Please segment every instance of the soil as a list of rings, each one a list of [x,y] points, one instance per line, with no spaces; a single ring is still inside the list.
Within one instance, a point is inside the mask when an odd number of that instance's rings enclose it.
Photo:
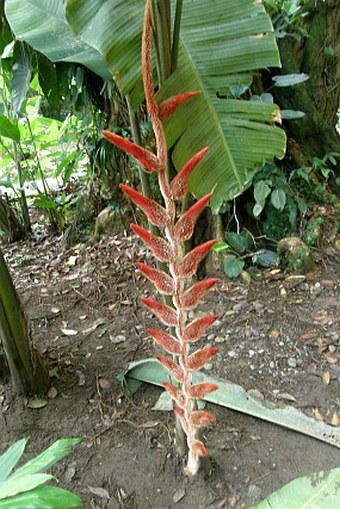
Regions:
[[[144,260],[150,257],[134,237],[119,236],[61,251],[61,238],[41,238],[35,242],[4,245],[3,249],[15,283],[31,321],[35,342],[49,364],[52,388],[47,398],[13,399],[4,357],[0,357],[0,453],[18,438],[30,437],[25,459],[38,453],[59,438],[74,436],[83,440],[53,471],[62,486],[75,492],[83,499],[83,508],[133,509],[191,509],[248,508],[296,477],[340,466],[340,450],[315,439],[218,406],[208,405],[207,409],[216,415],[216,420],[204,433],[211,460],[209,471],[190,480],[184,477],[182,463],[173,451],[173,413],[151,410],[162,390],[145,384],[131,397],[125,396],[116,378],[131,361],[152,356],[154,349],[146,332],[147,326],[155,323],[140,303],[139,295],[151,293],[151,288],[135,270],[134,260]],[[207,342],[219,346],[219,353],[205,371],[211,376],[222,377],[240,385],[257,397],[297,407],[315,419],[323,420],[332,426],[340,426],[339,382],[340,378],[339,311],[339,251],[325,238],[319,255],[319,271],[307,275],[291,274],[269,269],[261,271],[262,280],[246,285],[222,277],[218,287],[206,297],[203,309],[211,310],[220,317],[209,332]]]

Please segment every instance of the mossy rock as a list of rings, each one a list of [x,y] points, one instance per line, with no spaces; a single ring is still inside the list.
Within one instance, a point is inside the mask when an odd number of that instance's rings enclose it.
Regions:
[[[321,217],[312,217],[308,222],[303,238],[304,242],[309,246],[316,247],[320,246],[324,228],[325,223],[325,219]]]
[[[313,271],[316,267],[316,263],[310,249],[302,240],[297,237],[287,237],[279,241],[278,248],[278,255],[279,255],[281,264],[286,267],[290,271],[298,271],[303,273],[307,273]]]

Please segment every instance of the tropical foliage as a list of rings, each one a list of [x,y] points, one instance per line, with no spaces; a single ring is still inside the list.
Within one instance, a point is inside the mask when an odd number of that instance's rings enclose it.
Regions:
[[[79,443],[79,439],[62,439],[58,441],[37,456],[18,468],[13,472],[14,469],[24,453],[24,449],[27,443],[27,439],[21,439],[13,444],[0,458],[0,509],[69,509],[81,506],[81,500],[75,495],[70,492],[58,487],[43,485],[54,478],[51,474],[46,473],[52,466],[70,452],[71,447]]]
[[[180,114],[168,120],[166,130],[169,146],[175,145],[172,158],[178,170],[202,145],[203,141],[211,147],[209,155],[191,179],[190,188],[197,197],[201,197],[207,189],[214,190],[212,206],[216,212],[223,202],[241,193],[251,180],[255,166],[261,166],[263,161],[284,155],[285,139],[283,131],[272,124],[281,119],[276,105],[259,102],[251,104],[238,96],[248,90],[252,80],[252,72],[260,68],[279,65],[279,57],[269,17],[262,6],[249,0],[219,0],[214,3],[214,10],[203,0],[186,3],[183,13],[177,68],[160,90],[160,98],[168,97],[188,89],[201,91],[199,100],[184,106]],[[140,45],[144,2],[140,0],[133,2],[95,0],[91,3],[68,0],[65,13],[62,2],[46,1],[43,8],[36,0],[6,0],[6,15],[17,38],[25,41],[54,61],[77,61],[89,67],[103,77],[108,77],[107,70],[103,69],[103,62],[116,80],[123,94],[130,94],[132,104],[136,107],[143,98],[140,76]],[[195,124],[195,130],[188,130],[186,126]]]

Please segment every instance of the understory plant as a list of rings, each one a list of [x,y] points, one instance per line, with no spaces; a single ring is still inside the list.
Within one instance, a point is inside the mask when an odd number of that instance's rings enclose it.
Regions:
[[[188,476],[195,475],[199,469],[201,457],[207,456],[207,450],[200,436],[199,429],[209,424],[215,417],[205,410],[197,410],[197,401],[218,388],[217,384],[208,382],[193,384],[192,373],[202,368],[217,352],[217,348],[212,347],[200,348],[192,352],[192,345],[198,341],[217,318],[214,314],[197,318],[190,322],[188,312],[196,308],[202,298],[216,283],[218,279],[210,278],[192,284],[192,278],[196,273],[198,266],[214,244],[216,240],[210,240],[185,253],[185,243],[192,237],[196,221],[213,194],[206,194],[177,218],[178,205],[187,192],[189,178],[193,171],[208,151],[208,147],[204,147],[190,159],[171,181],[168,172],[168,150],[162,123],[185,101],[194,99],[197,92],[186,92],[170,98],[158,105],[155,98],[152,76],[151,49],[152,45],[152,28],[150,0],[146,1],[142,43],[142,57],[143,79],[146,103],[153,127],[156,143],[156,154],[110,131],[103,131],[104,137],[138,160],[146,172],[157,174],[160,191],[164,202],[160,204],[124,184],[119,185],[124,193],[146,214],[148,221],[159,230],[156,234],[136,224],[131,225],[132,230],[148,245],[157,260],[163,264],[162,268],[149,266],[141,262],[136,263],[137,268],[153,283],[157,291],[168,300],[162,302],[148,298],[142,298],[143,304],[169,329],[163,330],[151,328],[147,330],[157,344],[161,346],[168,355],[157,355],[157,359],[168,370],[170,381],[164,381],[164,386],[174,402],[173,407],[181,423],[187,441],[188,457],[185,472]]]
[[[79,439],[61,439],[57,441],[47,449],[18,468],[13,471],[23,454],[28,439],[21,439],[14,443],[5,453],[0,456],[0,508],[13,509],[69,509],[82,506],[81,501],[79,497],[68,491],[58,487],[45,485],[45,483],[53,479],[52,475],[46,473],[52,466],[70,452],[71,447],[79,443]]]

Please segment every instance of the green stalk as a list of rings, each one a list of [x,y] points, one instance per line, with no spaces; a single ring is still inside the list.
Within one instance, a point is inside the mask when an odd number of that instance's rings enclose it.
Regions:
[[[39,158],[35,141],[31,127],[31,124],[28,117],[25,117],[28,128],[30,135],[34,153],[35,159],[42,184],[44,192],[45,197],[48,198],[50,197],[50,192],[48,188],[42,168],[40,162],[40,158]],[[48,208],[47,211],[52,228],[56,230],[58,229],[54,211]]]
[[[126,96],[126,101],[128,109],[130,125],[131,126],[132,134],[134,142],[141,146],[142,146],[142,138],[139,124],[137,118],[137,114],[133,111],[129,95]],[[148,174],[144,171],[140,163],[138,161],[138,168],[139,176],[141,183],[142,192],[145,197],[151,198],[151,191],[149,179]],[[149,224],[150,229],[154,225]]]
[[[174,72],[177,67],[178,58],[178,54],[180,35],[180,30],[181,20],[182,14],[183,0],[177,0],[175,14],[173,33],[172,45],[171,52],[171,73]]]
[[[171,8],[169,0],[161,0],[161,3],[157,0],[153,0],[152,5],[152,17],[155,37],[154,38],[157,51],[157,63],[159,88],[161,87],[171,72]]]
[[[27,201],[25,193],[23,186],[24,182],[23,177],[21,164],[18,151],[18,146],[16,142],[12,140],[12,146],[15,166],[17,171],[19,183],[19,187],[20,201],[22,211],[24,226],[26,233],[30,233],[32,231],[29,213],[28,208]]]

